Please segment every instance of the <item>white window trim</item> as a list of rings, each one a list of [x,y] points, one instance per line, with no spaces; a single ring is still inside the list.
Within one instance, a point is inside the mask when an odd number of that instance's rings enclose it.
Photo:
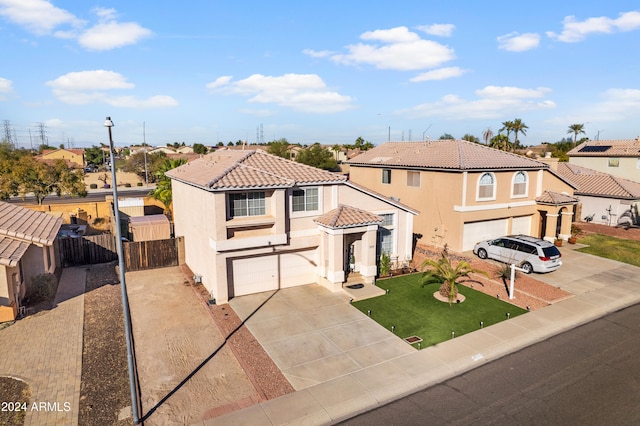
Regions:
[[[298,218],[305,217],[316,216],[320,215],[323,211],[323,186],[306,186],[302,187],[298,186],[290,189],[287,192],[289,208],[289,213],[291,218]],[[309,189],[314,189],[314,188],[318,190],[318,206],[317,210],[302,211],[294,212],[293,209],[293,190],[304,190],[306,195],[306,190]]]
[[[378,225],[381,228],[386,228],[392,230],[392,253],[387,253],[391,258],[398,257],[398,229],[399,211],[395,210],[385,210],[381,211],[376,211],[372,213],[376,214],[381,216],[387,214],[393,214],[393,224],[384,226],[382,224]]]
[[[495,201],[496,199],[497,187],[497,180],[495,174],[492,172],[484,172],[482,173],[481,173],[477,180],[476,189],[476,201]],[[482,178],[485,174],[486,174],[490,175],[493,179],[493,193],[492,197],[487,197],[481,198],[480,195],[480,182]]]
[[[518,171],[513,174],[512,178],[511,187],[511,198],[526,198],[528,197],[529,189],[529,176],[527,172],[525,171]],[[521,173],[524,174],[525,178],[525,189],[524,194],[516,194],[514,193],[516,176]]]
[[[263,190],[249,190],[247,191],[239,191],[227,192],[226,197],[227,216],[227,220],[231,220],[235,218],[240,218],[263,217],[269,215],[269,207],[270,197],[268,192]],[[264,193],[265,213],[261,215],[251,215],[237,216],[233,215],[233,210],[231,198],[231,194],[240,194],[244,193]]]

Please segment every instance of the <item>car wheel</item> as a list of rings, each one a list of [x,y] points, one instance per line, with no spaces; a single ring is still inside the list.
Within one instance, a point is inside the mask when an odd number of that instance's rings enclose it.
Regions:
[[[527,262],[525,262],[521,267],[524,271],[527,274],[531,274],[529,273],[533,272],[533,268],[531,264]]]
[[[487,259],[488,255],[486,250],[482,248],[479,248],[477,252],[477,256],[482,259]]]

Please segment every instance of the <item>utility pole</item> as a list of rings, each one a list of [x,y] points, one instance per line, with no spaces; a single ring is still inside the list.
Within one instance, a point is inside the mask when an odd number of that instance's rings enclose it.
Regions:
[[[144,157],[145,177],[145,184],[147,188],[148,186],[148,177],[147,158],[147,154],[146,133],[146,122],[143,122],[143,137]]]

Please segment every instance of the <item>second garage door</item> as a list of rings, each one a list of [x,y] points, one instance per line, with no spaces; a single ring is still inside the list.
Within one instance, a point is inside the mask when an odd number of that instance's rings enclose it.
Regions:
[[[474,246],[477,242],[506,235],[507,231],[508,219],[500,219],[498,220],[494,220],[475,222],[465,223],[463,230],[463,251],[472,250]]]

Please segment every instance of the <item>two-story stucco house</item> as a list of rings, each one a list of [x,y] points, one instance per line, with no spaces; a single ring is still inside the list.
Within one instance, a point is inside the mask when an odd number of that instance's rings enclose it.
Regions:
[[[28,285],[33,277],[45,273],[53,273],[57,267],[56,254],[53,244],[62,223],[62,219],[46,213],[38,212],[22,207],[4,202],[0,202],[0,321],[9,321],[15,319]]]
[[[262,151],[220,150],[167,172],[172,181],[175,234],[185,238],[185,261],[220,304],[236,296],[317,282],[333,291],[340,291],[349,273],[360,274],[364,283],[372,283],[377,273],[377,258],[383,250],[398,259],[410,259],[412,255],[414,210],[398,202],[347,181],[346,177],[271,155]]]
[[[568,152],[569,158],[569,163],[616,176],[633,181],[640,182],[640,136],[636,139],[626,140],[606,140],[586,141],[582,143]]]
[[[421,234],[420,243],[439,246],[446,244],[453,251],[471,250],[476,242],[509,234],[526,234],[552,240],[559,236],[566,239],[569,235],[574,206],[578,200],[573,196],[573,186],[554,171],[545,163],[471,142],[460,140],[438,140],[419,142],[389,142],[376,147],[348,161],[351,181],[368,186],[374,191],[398,200],[421,212],[414,221],[414,232]]]
[[[61,159],[65,161],[69,167],[79,168],[83,168],[85,165],[84,149],[72,149],[58,148],[60,149],[48,150],[43,150],[40,158],[44,161],[52,161]]]

